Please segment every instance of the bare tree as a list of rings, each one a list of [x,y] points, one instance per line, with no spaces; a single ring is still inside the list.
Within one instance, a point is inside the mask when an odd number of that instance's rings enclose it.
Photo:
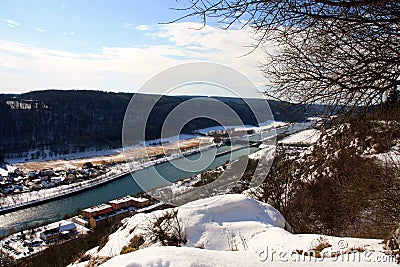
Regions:
[[[351,110],[356,106],[368,107],[382,101],[384,96],[390,92],[395,91],[400,83],[399,77],[400,57],[400,36],[386,36],[355,23],[338,21],[330,23],[326,22],[317,29],[311,29],[293,36],[278,35],[281,50],[275,54],[269,53],[269,61],[261,66],[266,77],[270,78],[272,85],[267,93],[280,99],[285,99],[293,103],[322,103],[331,105],[333,108],[344,107]]]
[[[260,67],[271,83],[267,85],[266,93],[271,97],[295,103],[308,103],[331,104],[334,108],[346,106],[346,110],[358,106],[369,106],[381,102],[387,95],[397,91],[400,84],[400,2],[392,0],[290,0],[220,0],[216,1],[198,0],[191,0],[185,17],[198,15],[205,24],[209,17],[218,17],[221,27],[228,28],[235,24],[252,27],[257,34],[255,48],[272,41],[276,46],[273,52],[267,53],[268,57]]]
[[[186,15],[178,20],[186,17],[195,16],[199,16],[205,24],[207,17],[216,17],[222,23],[228,27],[238,21],[245,20],[245,25],[249,25],[258,30],[266,31],[275,30],[281,27],[285,27],[289,30],[299,31],[299,29],[306,29],[314,26],[323,20],[353,22],[363,24],[369,24],[386,29],[390,31],[399,29],[393,28],[393,23],[398,23],[399,8],[400,4],[396,1],[384,0],[294,0],[290,1],[286,0],[218,0],[214,1],[202,0],[189,0],[190,6],[182,10],[191,11]]]

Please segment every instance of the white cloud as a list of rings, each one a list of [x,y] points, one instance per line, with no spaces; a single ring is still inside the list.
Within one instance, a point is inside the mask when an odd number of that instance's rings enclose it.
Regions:
[[[142,31],[146,31],[150,30],[150,26],[146,25],[140,25],[136,27],[137,30]]]
[[[144,24],[136,26],[134,24],[127,22],[123,25],[126,28],[133,28],[140,31],[148,31],[152,28],[148,25],[144,25]]]
[[[66,37],[69,36],[73,36],[77,34],[74,32],[63,32],[60,34]]]
[[[14,20],[5,18],[1,18],[3,19],[0,19],[0,23],[1,22],[6,25],[12,28],[14,28],[20,25],[21,24],[17,22]]]
[[[188,62],[201,61],[209,61],[224,64],[236,69],[245,74],[256,83],[260,83],[263,79],[256,67],[264,55],[262,51],[257,50],[247,56],[243,56],[252,50],[248,46],[251,42],[251,31],[247,28],[240,30],[224,30],[208,26],[198,30],[202,25],[194,23],[177,23],[164,25],[151,29],[152,36],[159,41],[157,45],[152,45],[136,47],[103,47],[99,50],[88,54],[83,54],[30,46],[25,44],[0,40],[0,88],[5,88],[10,92],[19,92],[34,89],[59,88],[72,88],[101,89],[113,91],[135,91],[148,79],[169,67]],[[68,36],[73,34],[64,31],[63,35]]]
[[[34,29],[39,32],[45,32],[47,31],[41,28],[37,27]]]

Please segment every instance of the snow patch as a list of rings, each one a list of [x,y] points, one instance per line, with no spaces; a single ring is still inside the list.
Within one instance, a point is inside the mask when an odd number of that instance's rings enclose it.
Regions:
[[[274,154],[275,150],[275,147],[270,146],[266,146],[266,147],[259,150],[249,155],[249,159],[257,160],[264,159],[273,159]]]
[[[313,144],[317,142],[321,135],[321,131],[316,129],[307,129],[309,130],[304,130],[289,136],[278,142],[281,144],[286,145],[297,145],[295,144],[302,145],[309,145]]]

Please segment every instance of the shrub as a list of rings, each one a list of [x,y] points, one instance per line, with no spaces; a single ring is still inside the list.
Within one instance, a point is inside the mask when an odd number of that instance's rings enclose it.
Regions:
[[[136,250],[129,246],[124,246],[121,251],[120,254],[125,254],[130,253]]]
[[[135,250],[139,249],[140,246],[144,244],[145,240],[144,240],[143,236],[139,235],[135,235],[130,241],[130,247],[134,249]]]
[[[327,240],[321,236],[317,241],[317,243],[313,249],[313,250],[317,252],[321,252],[322,250],[326,248],[331,247],[331,246]]]
[[[186,239],[186,234],[184,228],[183,223],[178,217],[178,210],[174,210],[168,211],[157,217],[156,215],[153,220],[146,229],[150,239],[153,243],[160,242],[164,246],[180,246],[188,241]]]

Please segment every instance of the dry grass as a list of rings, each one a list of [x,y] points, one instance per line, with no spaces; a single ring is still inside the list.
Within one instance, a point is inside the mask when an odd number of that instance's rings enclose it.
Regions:
[[[16,165],[21,171],[38,170],[49,168],[56,170],[61,170],[77,168],[81,168],[85,162],[90,162],[95,165],[107,163],[123,163],[127,161],[139,160],[145,158],[156,157],[162,155],[169,155],[179,151],[183,151],[194,148],[211,144],[211,139],[201,138],[194,138],[196,139],[183,140],[161,146],[136,147],[125,151],[116,153],[111,155],[90,157],[75,159],[66,159],[46,161],[41,161],[21,163]]]

